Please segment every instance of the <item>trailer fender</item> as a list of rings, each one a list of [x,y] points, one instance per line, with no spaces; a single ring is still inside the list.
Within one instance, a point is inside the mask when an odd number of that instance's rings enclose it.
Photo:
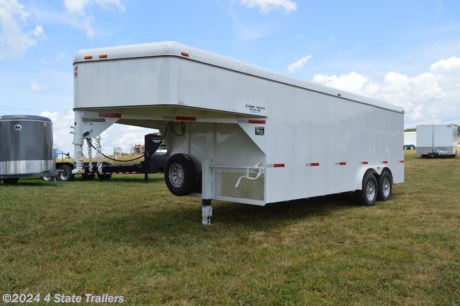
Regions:
[[[382,167],[373,167],[372,165],[370,166],[362,167],[359,169],[358,170],[355,176],[355,181],[354,179],[355,185],[355,190],[360,190],[362,189],[362,185],[363,179],[368,172],[371,172],[378,180],[378,176],[382,173]]]

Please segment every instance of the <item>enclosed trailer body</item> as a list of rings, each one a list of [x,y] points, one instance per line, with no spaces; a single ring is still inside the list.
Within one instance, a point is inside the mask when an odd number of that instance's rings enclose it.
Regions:
[[[53,123],[49,118],[31,115],[4,115],[0,117],[0,180],[7,184],[15,184],[21,177],[38,177],[45,176],[56,177],[56,173],[53,155]]]
[[[450,157],[455,157],[457,153],[457,146],[458,130],[456,126],[452,125],[438,124],[432,125],[420,125],[416,127],[417,131],[417,145],[416,152],[418,156],[425,157],[445,156]]]
[[[404,132],[404,148],[407,150],[415,150],[417,144],[416,137],[417,139],[416,133],[417,132]]]
[[[94,138],[113,123],[155,128],[161,130],[171,156],[178,155],[178,164],[185,163],[184,158],[193,161],[194,169],[185,172],[179,168],[165,169],[165,180],[174,194],[201,193],[204,200],[216,199],[258,205],[363,189],[363,176],[371,171],[377,179],[384,171],[391,175],[391,183],[404,182],[403,123],[404,110],[399,107],[278,74],[264,69],[173,42],[84,50],[77,53],[74,60],[75,116],[75,155],[77,159],[81,156],[84,138]],[[185,192],[174,192],[175,184],[179,185],[189,171],[195,171],[201,182],[190,184]]]

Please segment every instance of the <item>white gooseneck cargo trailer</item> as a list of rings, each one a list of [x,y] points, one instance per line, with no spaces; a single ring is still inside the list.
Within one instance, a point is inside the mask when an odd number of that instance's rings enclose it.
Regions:
[[[433,124],[429,125],[420,125],[416,127],[417,133],[417,143],[416,152],[418,156],[425,157],[455,157],[457,153],[457,146],[458,130],[456,126],[451,124]]]
[[[300,80],[174,42],[160,43],[82,50],[74,58],[75,157],[77,161],[76,171],[81,171],[83,144],[85,139],[94,138],[114,123],[160,129],[171,155],[165,170],[165,182],[172,193],[179,196],[201,194],[203,205],[203,223],[210,223],[212,199],[257,205],[332,194],[355,191],[363,204],[372,205],[378,200],[387,200],[391,197],[393,184],[404,182],[403,129],[403,108]]]

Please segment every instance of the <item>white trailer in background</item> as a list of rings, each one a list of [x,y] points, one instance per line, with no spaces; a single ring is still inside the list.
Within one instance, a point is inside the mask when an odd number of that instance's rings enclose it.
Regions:
[[[415,150],[416,148],[416,132],[404,132],[404,148],[407,150]]]
[[[437,124],[431,125],[420,125],[416,127],[417,133],[417,140],[416,155],[423,157],[433,157],[438,156],[455,157],[457,153],[457,146],[458,130],[455,125]]]
[[[346,192],[355,192],[364,205],[373,205],[377,200],[389,200],[392,193],[392,184],[404,182],[403,127],[403,108],[285,76],[251,65],[177,43],[161,43],[83,50],[77,53],[74,59],[75,158],[78,162],[76,171],[81,171],[83,145],[85,138],[94,138],[114,123],[160,129],[171,155],[165,170],[165,181],[170,191],[176,195],[201,194],[203,206],[203,224],[210,223],[212,199],[257,205]]]

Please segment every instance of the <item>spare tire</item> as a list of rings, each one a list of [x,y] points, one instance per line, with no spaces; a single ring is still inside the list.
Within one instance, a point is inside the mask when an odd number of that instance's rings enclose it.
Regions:
[[[182,196],[190,194],[195,188],[198,182],[197,173],[194,163],[190,156],[181,153],[172,155],[168,160],[165,167],[164,175],[166,184],[171,193],[177,196]]]

